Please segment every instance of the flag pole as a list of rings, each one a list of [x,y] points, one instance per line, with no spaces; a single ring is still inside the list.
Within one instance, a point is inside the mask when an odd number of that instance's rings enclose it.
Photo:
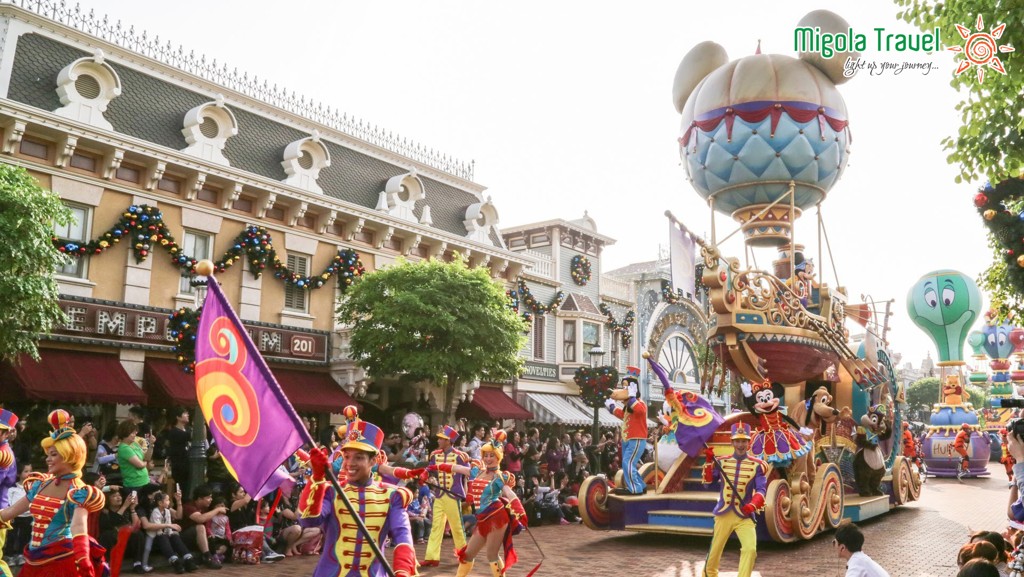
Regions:
[[[336,497],[341,499],[350,515],[355,522],[359,532],[366,540],[375,556],[380,562],[388,577],[396,577],[393,569],[383,554],[378,544],[372,537],[355,508],[342,489],[336,477],[332,467],[328,466],[325,472],[335,493]],[[296,424],[300,435],[312,448],[317,446],[306,427],[302,425],[290,404],[285,398],[286,409]],[[215,268],[211,260],[204,260],[196,264],[196,272],[198,276],[207,276],[207,283],[217,283],[214,276]],[[209,291],[204,299],[204,305],[209,296]],[[229,312],[234,316],[234,314],[228,305]],[[235,317],[236,322],[241,322]],[[274,386],[278,386],[275,381]]]

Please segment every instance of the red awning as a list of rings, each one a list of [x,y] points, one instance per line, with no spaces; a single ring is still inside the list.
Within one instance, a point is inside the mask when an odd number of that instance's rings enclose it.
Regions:
[[[500,388],[486,387],[481,387],[473,393],[473,401],[460,407],[460,415],[469,418],[509,419],[522,420],[533,420],[533,414],[510,397]]]
[[[326,413],[341,413],[344,407],[348,405],[360,405],[340,387],[329,374],[325,373],[298,371],[273,367],[272,372],[294,408],[299,411]]]
[[[146,393],[154,404],[169,405],[179,405],[187,407],[192,407],[198,405],[195,386],[194,375],[185,373],[181,366],[175,360],[154,358],[146,358],[143,385]]]
[[[146,402],[146,395],[127,374],[116,355],[77,351],[49,349],[39,349],[41,360],[37,362],[23,354],[19,364],[6,366],[0,381],[11,381],[19,387],[26,399],[75,403],[103,403],[140,404]]]

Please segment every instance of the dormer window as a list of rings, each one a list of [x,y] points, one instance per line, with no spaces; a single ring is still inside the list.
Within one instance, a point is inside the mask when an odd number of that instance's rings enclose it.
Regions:
[[[473,204],[468,207],[465,216],[464,225],[467,231],[467,238],[483,243],[490,244],[489,235],[492,227],[498,224],[498,214],[496,209],[489,196],[486,202]]]
[[[104,56],[102,50],[97,50],[94,56],[75,60],[59,72],[57,78],[57,91],[62,107],[54,111],[55,114],[103,129],[112,131],[113,127],[103,114],[111,100],[121,94],[121,85],[120,78],[111,66],[104,61]]]
[[[379,202],[380,208],[389,214],[407,221],[416,222],[420,220],[414,213],[416,202],[425,198],[425,191],[423,183],[414,170],[407,173],[390,178],[387,182]]]
[[[222,96],[218,96],[217,100],[196,107],[186,113],[182,132],[188,145],[183,151],[208,161],[226,166],[231,166],[229,161],[222,152],[229,137],[236,135],[238,131],[236,119],[232,112],[226,107]]]
[[[318,193],[324,193],[316,182],[322,169],[330,166],[331,162],[329,151],[320,140],[320,135],[318,131],[314,131],[313,136],[290,143],[285,149],[281,165],[287,175],[283,182],[307,191]]]

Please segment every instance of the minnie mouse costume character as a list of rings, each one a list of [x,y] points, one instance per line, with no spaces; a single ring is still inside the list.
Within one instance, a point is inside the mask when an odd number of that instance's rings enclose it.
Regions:
[[[808,454],[811,448],[802,437],[794,433],[790,426],[794,429],[804,431],[792,418],[778,411],[785,391],[782,383],[765,381],[761,383],[750,384],[745,382],[741,385],[744,395],[744,402],[749,411],[758,418],[759,425],[753,436],[750,451],[751,455],[777,467],[788,467],[796,460]],[[810,434],[814,431],[807,430],[806,434]]]

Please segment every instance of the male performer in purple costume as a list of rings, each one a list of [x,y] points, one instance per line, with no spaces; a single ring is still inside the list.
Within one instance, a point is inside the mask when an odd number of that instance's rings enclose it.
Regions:
[[[373,424],[359,420],[350,425],[343,441],[342,449],[346,479],[342,489],[360,515],[370,534],[383,551],[384,536],[390,537],[393,548],[392,566],[397,577],[410,577],[416,574],[416,561],[410,525],[406,509],[413,496],[407,489],[373,482],[371,470],[384,439],[384,433]],[[325,479],[328,458],[327,449],[315,449],[310,452],[311,477],[300,498],[302,518],[300,524],[304,527],[322,527],[325,535],[323,552],[314,572],[314,577],[383,577],[386,573],[380,561],[374,558],[371,548],[358,528],[347,508]],[[331,506],[323,507],[325,500]]]
[[[17,484],[17,464],[12,451],[8,443],[9,432],[14,429],[18,421],[18,417],[10,411],[0,409],[0,510],[9,506],[8,497],[8,490]],[[0,555],[0,576],[9,577],[12,573]],[[4,547],[7,536],[7,529],[0,527],[0,552]]]

